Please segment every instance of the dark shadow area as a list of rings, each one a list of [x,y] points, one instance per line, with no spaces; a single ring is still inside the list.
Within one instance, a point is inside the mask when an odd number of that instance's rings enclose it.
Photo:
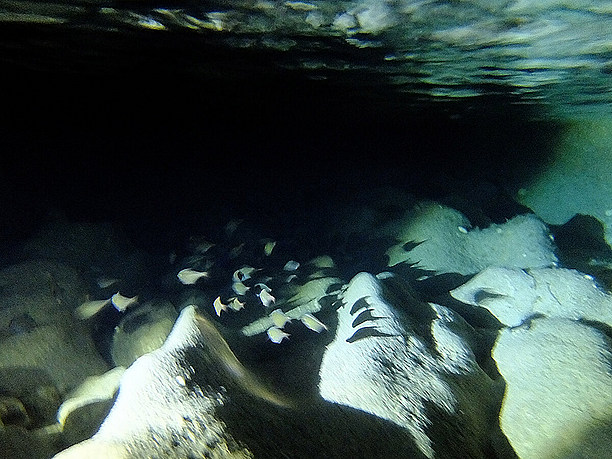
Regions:
[[[577,214],[565,224],[551,227],[557,249],[557,255],[562,265],[592,275],[604,287],[608,289],[612,288],[612,250],[606,242],[603,223],[593,216]]]
[[[296,412],[263,405],[260,401],[243,400],[238,396],[218,410],[218,414],[235,437],[249,439],[248,446],[256,458],[280,457],[301,458],[322,457],[338,459],[360,457],[378,458],[397,457],[423,458],[409,434],[403,429],[389,422],[360,411],[322,401],[312,402],[310,406],[300,408]],[[258,419],[256,423],[250,421],[253,411],[258,412]],[[252,409],[244,408],[250,405]]]
[[[421,197],[437,198],[453,192],[463,183],[485,180],[503,184],[526,179],[548,160],[550,142],[559,128],[551,124],[526,121],[532,108],[506,107],[499,98],[470,101],[470,114],[488,112],[488,116],[453,117],[443,105],[414,109],[415,97],[399,94],[379,76],[363,71],[332,74],[325,80],[310,80],[301,72],[280,69],[280,52],[227,49],[211,40],[178,34],[114,33],[14,25],[3,28],[0,67],[6,82],[0,119],[2,238],[25,237],[52,207],[77,219],[120,221],[138,244],[151,248],[163,245],[192,229],[222,224],[233,216],[250,217],[281,233],[292,226],[317,221],[316,211],[339,194],[384,186],[398,186]],[[329,53],[351,60],[376,59],[383,50],[359,55],[346,42],[331,40]]]

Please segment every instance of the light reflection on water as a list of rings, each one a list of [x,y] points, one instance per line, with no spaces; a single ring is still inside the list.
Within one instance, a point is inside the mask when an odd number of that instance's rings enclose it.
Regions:
[[[476,0],[465,2],[404,1],[391,4],[382,0],[368,0],[348,2],[228,1],[176,4],[168,8],[140,3],[110,6],[101,2],[12,2],[1,0],[0,5],[0,22],[15,27],[15,32],[0,50],[10,60],[10,50],[61,46],[52,36],[45,35],[46,40],[34,40],[31,30],[90,32],[88,45],[71,51],[68,65],[78,65],[94,52],[114,56],[125,40],[144,39],[147,47],[171,52],[188,71],[209,72],[209,54],[247,51],[262,54],[270,65],[267,71],[293,69],[315,80],[340,80],[359,86],[365,80],[413,95],[425,105],[434,101],[459,101],[493,95],[508,95],[513,103],[527,103],[545,107],[546,114],[562,117],[609,110],[612,99],[610,76],[612,69],[612,6],[605,2],[484,2]],[[128,65],[132,57],[128,48],[119,59],[114,57],[116,66]],[[213,68],[228,62],[212,58]]]

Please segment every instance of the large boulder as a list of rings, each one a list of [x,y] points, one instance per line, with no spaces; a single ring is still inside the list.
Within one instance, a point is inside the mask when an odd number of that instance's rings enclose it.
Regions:
[[[214,376],[206,381],[214,385],[203,383],[208,374],[235,372],[239,378],[246,373],[219,333],[201,316],[197,315],[195,308],[191,306],[183,310],[167,340],[161,348],[140,358],[126,371],[121,380],[118,398],[110,413],[97,433],[90,439],[58,454],[57,458],[78,458],[87,457],[112,458],[183,457],[204,456],[213,458],[250,457],[248,451],[238,445],[214,413],[223,404],[224,395]],[[261,395],[275,401],[274,396],[262,389]],[[246,385],[251,381],[246,378],[241,382]],[[255,382],[252,390],[257,390]]]
[[[103,373],[109,368],[97,352],[91,339],[87,333],[79,333],[77,329],[58,324],[39,327],[28,333],[9,337],[1,342],[0,351],[0,369],[11,369],[15,368],[28,369],[46,376],[51,380],[62,394],[80,384],[86,377]]]
[[[557,262],[548,229],[543,222],[533,215],[519,215],[502,224],[493,224],[484,229],[472,228],[468,218],[456,210],[433,202],[419,204],[410,212],[406,214],[394,236],[400,242],[388,249],[389,267],[404,262],[415,264],[419,268],[439,273],[475,274],[490,266],[501,266],[517,268],[530,268],[551,266]]]
[[[538,318],[524,326],[502,329],[493,350],[493,356],[507,386],[500,416],[501,428],[515,450],[522,459],[541,458],[558,459],[572,457],[595,458],[609,454],[612,443],[608,434],[612,421],[612,377],[610,373],[610,363],[612,356],[609,339],[605,334],[593,327],[567,319],[557,318]]]
[[[119,366],[128,367],[139,357],[161,347],[172,328],[178,315],[173,305],[167,301],[148,302],[134,310],[129,310],[114,329],[111,353],[115,365]]]
[[[533,316],[541,316],[601,322],[612,327],[612,296],[597,285],[591,276],[570,269],[550,268],[523,270],[497,267],[491,267],[478,274],[469,281],[451,292],[453,297],[467,304],[488,309],[502,324],[512,327],[518,326]]]
[[[343,304],[338,310],[338,325],[335,337],[325,351],[320,371],[320,393],[325,400],[354,408],[390,421],[409,432],[419,451],[424,457],[486,457],[499,433],[496,423],[496,392],[494,382],[480,368],[468,343],[474,338],[474,332],[460,317],[445,307],[416,300],[407,289],[389,279],[386,283],[367,273],[360,273],[352,279],[343,295]]]
[[[499,333],[492,355],[506,383],[506,391],[500,416],[501,428],[512,446],[521,458],[603,457],[595,451],[609,450],[611,443],[605,433],[612,427],[612,380],[609,370],[609,362],[612,357],[609,338],[605,332],[612,324],[612,296],[598,286],[591,276],[570,269],[548,268],[525,270],[494,267],[485,270],[450,294],[458,300],[487,310],[505,326]]]
[[[0,292],[2,303],[0,310],[0,339],[9,335],[18,335],[32,330],[38,326],[54,324],[61,322],[71,322],[71,312],[85,297],[87,291],[85,282],[73,268],[60,262],[41,259],[26,261],[6,267],[0,271]]]
[[[289,393],[260,376],[261,363],[257,373],[239,361],[221,333],[205,315],[189,305],[181,313],[169,337],[161,348],[138,359],[123,375],[117,399],[107,418],[94,436],[58,454],[57,458],[186,458],[191,457],[232,458],[258,457],[327,458],[366,457],[425,457],[408,429],[374,413],[325,400],[317,393],[316,376],[320,361],[314,366],[304,354],[313,350],[298,342],[283,346],[263,341],[261,345],[272,362],[266,362],[281,379],[292,373],[301,375],[302,389]],[[471,364],[470,357],[457,348],[458,357],[444,344],[444,366],[468,387],[475,384],[478,389],[471,397],[464,391],[452,392],[457,385],[433,376],[435,382],[428,384],[423,370],[426,387],[416,392],[424,398],[423,413],[464,409],[465,413],[456,412],[445,419],[449,422],[429,424],[424,416],[417,424],[435,437],[436,446],[457,457],[464,453],[479,458],[479,451],[486,449],[489,431],[495,428],[495,417],[481,416],[490,394],[491,382]],[[430,399],[426,392],[433,389],[440,406],[425,408]],[[440,341],[452,342],[454,335],[442,332]],[[282,351],[283,358],[274,362],[272,349]],[[458,443],[464,446],[456,454],[451,445]],[[457,427],[464,419],[470,426]],[[384,367],[377,367],[377,371],[385,373]],[[416,395],[415,404],[422,401]],[[242,336],[245,342],[253,341]]]
[[[61,263],[47,260],[33,260],[7,267],[0,272],[0,283],[2,307],[0,311],[0,370],[10,369],[15,376],[10,389],[0,386],[0,390],[19,396],[18,381],[22,375],[27,375],[21,382],[24,390],[30,386],[33,380],[41,381],[42,387],[48,387],[48,381],[63,394],[75,387],[86,377],[102,373],[109,368],[98,353],[86,327],[74,319],[72,311],[87,294],[84,282],[75,270]]]

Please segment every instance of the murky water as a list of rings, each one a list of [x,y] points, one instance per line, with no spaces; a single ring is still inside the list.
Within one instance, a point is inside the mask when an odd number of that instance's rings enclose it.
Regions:
[[[152,457],[293,457],[454,457],[542,458],[605,457],[612,415],[609,368],[612,272],[612,79],[612,3],[584,1],[402,1],[28,2],[0,1],[0,186],[0,457],[48,457],[93,435],[104,422],[92,445],[105,457]],[[130,366],[121,381],[121,396],[106,419],[124,366]],[[174,330],[160,351],[135,360],[162,345],[174,323]],[[116,306],[121,292],[130,307]]]

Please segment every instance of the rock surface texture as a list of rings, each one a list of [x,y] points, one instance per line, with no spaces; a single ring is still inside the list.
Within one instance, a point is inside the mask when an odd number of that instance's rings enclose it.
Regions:
[[[325,352],[320,372],[320,393],[325,400],[355,408],[388,420],[408,430],[421,453],[427,457],[486,457],[496,423],[488,412],[494,400],[494,383],[477,365],[472,351],[466,341],[471,332],[470,327],[459,317],[445,307],[420,302],[398,287],[390,288],[371,274],[361,273],[352,280],[343,295],[343,304],[338,310],[338,326],[335,338]],[[434,436],[430,432],[439,432],[444,431],[444,436]]]

